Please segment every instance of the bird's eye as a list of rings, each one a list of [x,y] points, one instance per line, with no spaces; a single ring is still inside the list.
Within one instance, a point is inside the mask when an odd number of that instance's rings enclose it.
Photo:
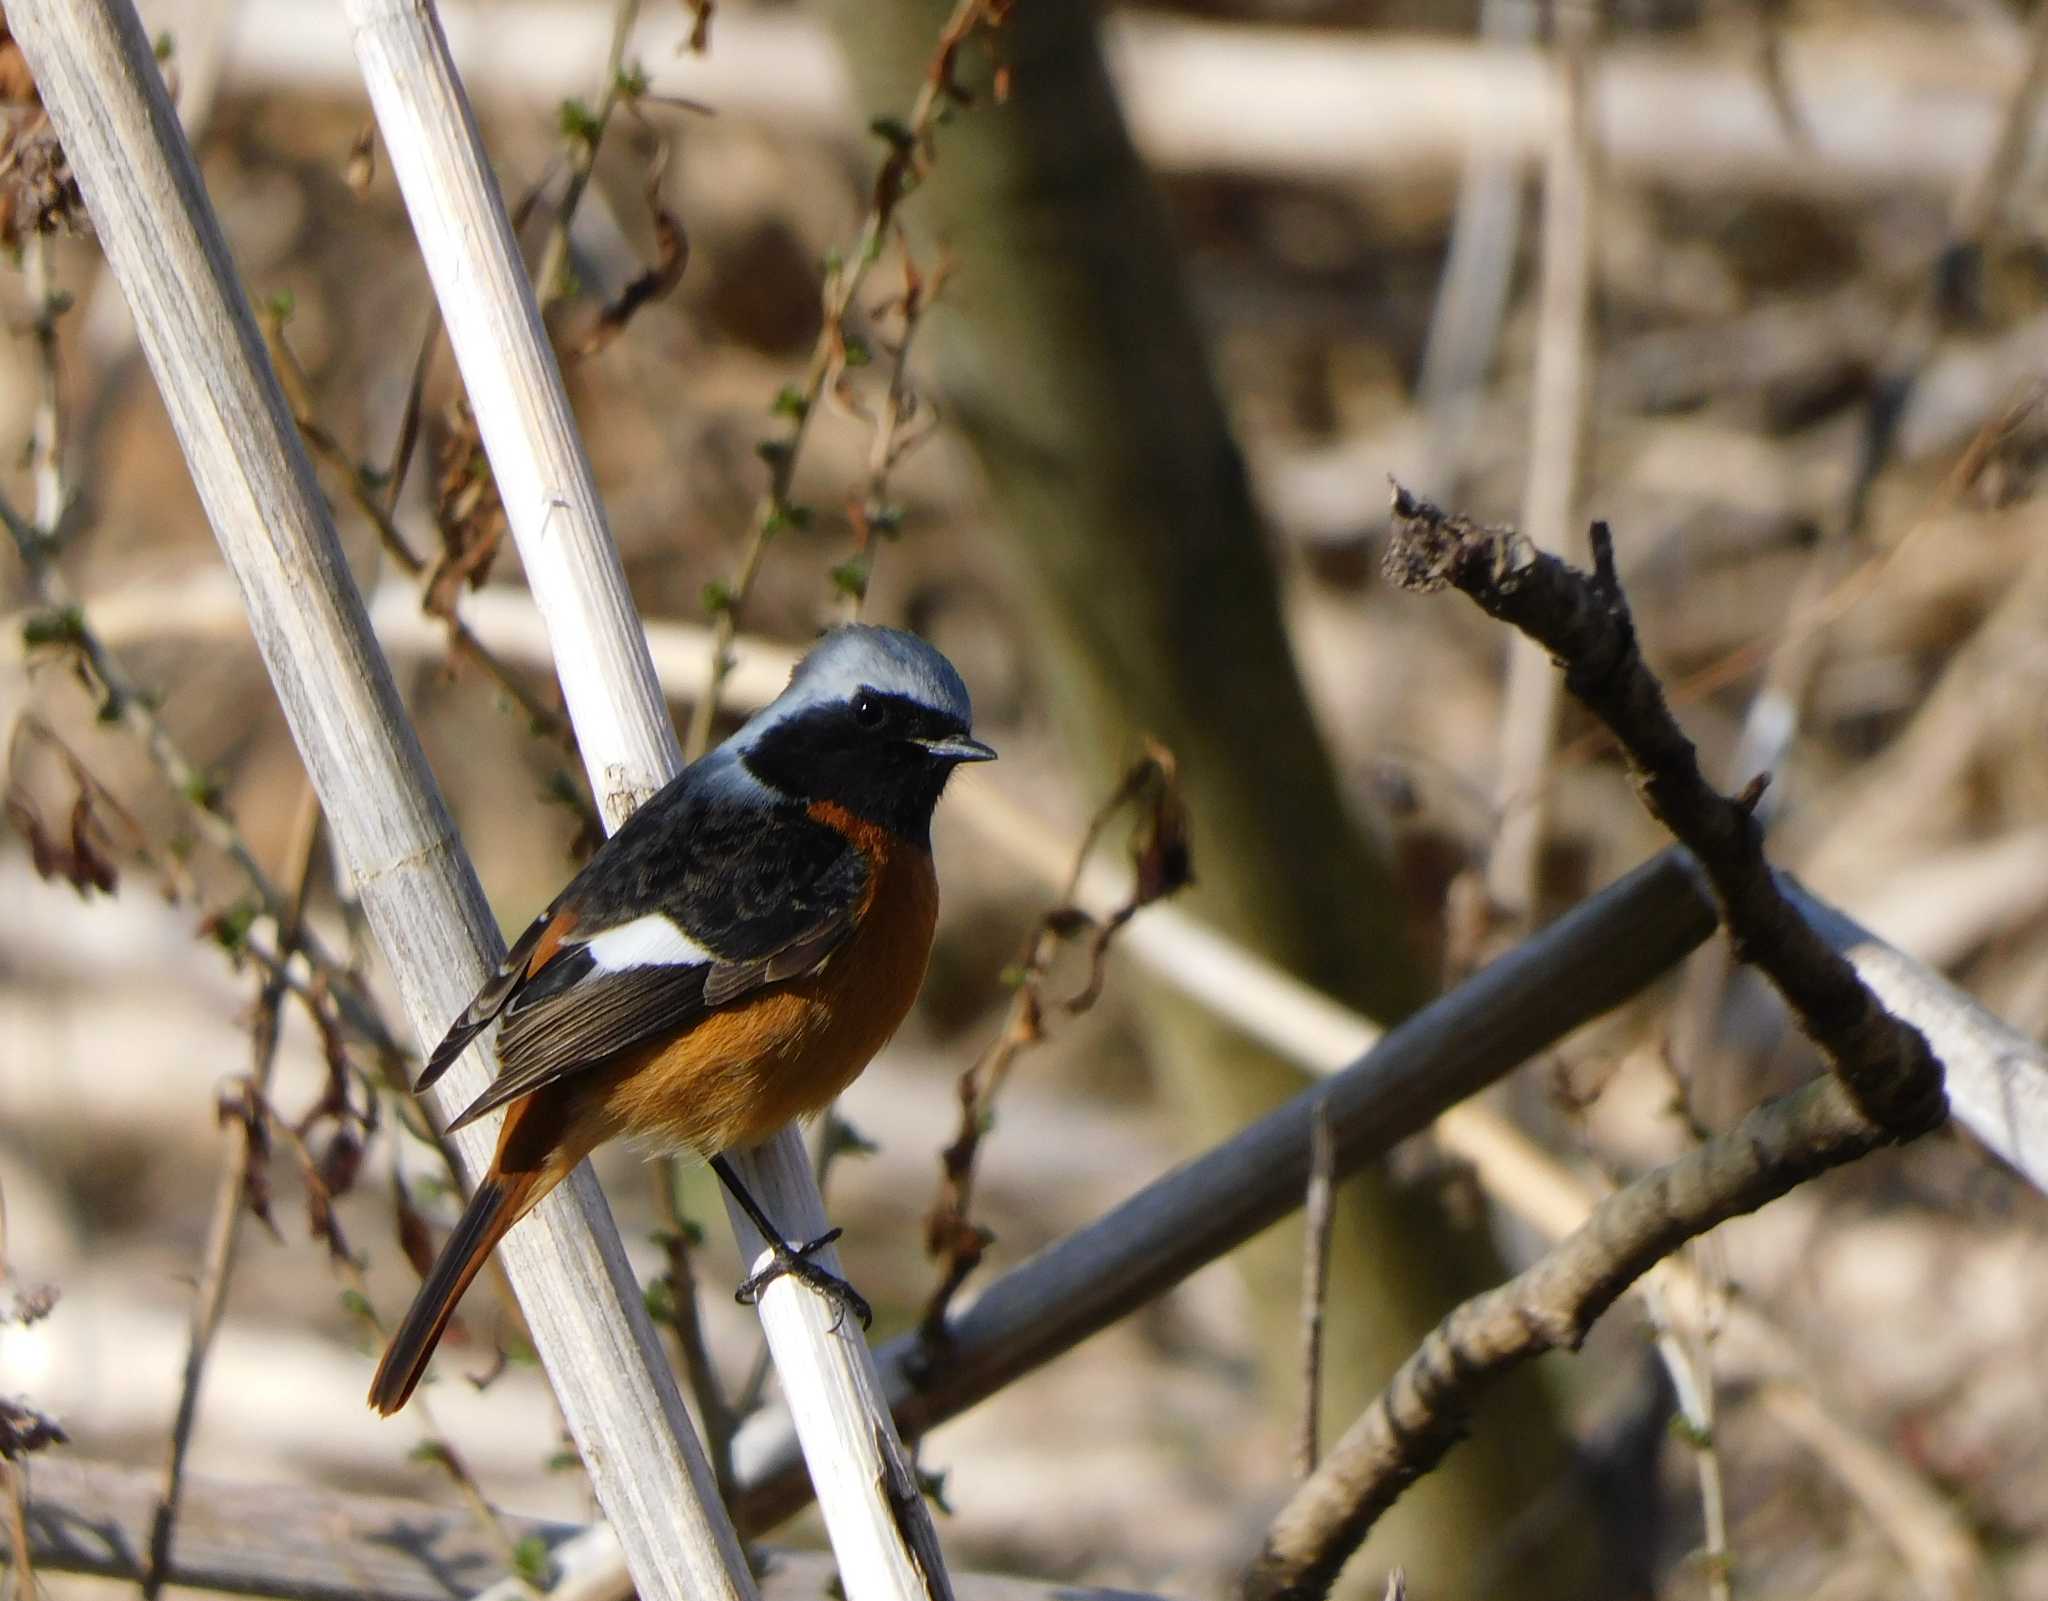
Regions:
[[[879,697],[867,691],[862,691],[856,695],[852,703],[852,713],[858,725],[867,730],[879,729],[887,721],[887,708]]]

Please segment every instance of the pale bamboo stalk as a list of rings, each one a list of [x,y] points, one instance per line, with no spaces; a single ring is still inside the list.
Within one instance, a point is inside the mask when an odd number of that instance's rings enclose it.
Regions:
[[[566,701],[600,806],[611,828],[680,767],[680,753],[591,473],[500,195],[433,7],[425,0],[345,0],[359,61],[395,176],[407,204],[527,576],[546,621]],[[889,1415],[864,1338],[803,1284],[784,1276],[760,1296],[759,1313],[796,1424],[851,1601],[914,1601],[948,1592],[936,1535]],[[755,1151],[730,1153],[735,1169],[771,1218],[798,1240],[826,1232],[824,1209],[800,1135],[787,1130]],[[727,1203],[743,1252],[758,1270],[769,1254],[737,1208]]]
[[[480,984],[503,946],[368,626],[308,462],[144,32],[127,0],[14,0],[7,10],[85,195],[213,527],[239,583],[284,711],[406,1008],[423,1041],[432,1041]],[[754,1591],[729,1522],[706,1508],[711,1482],[601,1194],[584,1168],[506,1242],[505,1262],[596,1486],[647,1596],[751,1601]],[[480,1049],[459,1063],[439,1092],[444,1112],[481,1090],[489,1071]],[[472,1179],[488,1158],[490,1139],[479,1129],[457,1140],[458,1155]]]
[[[345,0],[359,63],[394,176],[406,201],[514,538],[547,627],[566,701],[606,825],[613,829],[680,766],[680,749],[664,709],[590,466],[481,140],[428,0]]]

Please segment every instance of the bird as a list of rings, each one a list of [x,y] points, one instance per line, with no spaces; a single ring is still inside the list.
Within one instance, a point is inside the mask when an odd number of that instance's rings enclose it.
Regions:
[[[941,652],[908,631],[855,623],[831,630],[799,661],[782,693],[638,808],[528,927],[430,1055],[416,1088],[428,1089],[483,1030],[501,1020],[494,1081],[448,1125],[451,1132],[501,1108],[505,1111],[493,1158],[383,1355],[368,1396],[373,1409],[388,1417],[409,1399],[461,1296],[505,1233],[597,1146],[619,1135],[704,1157],[769,1243],[771,1263],[739,1288],[744,1303],[783,1273],[800,1279],[867,1323],[867,1307],[850,1286],[809,1259],[839,1231],[801,1245],[783,1237],[739,1180],[724,1153],[760,1144],[792,1119],[822,1110],[859,1074],[903,1021],[923,981],[939,903],[929,826],[943,789],[959,765],[995,759],[995,750],[972,735],[972,706],[962,677]]]

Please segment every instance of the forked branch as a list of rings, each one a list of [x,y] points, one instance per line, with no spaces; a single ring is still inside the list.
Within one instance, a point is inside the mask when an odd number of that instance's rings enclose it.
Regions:
[[[1576,1347],[1594,1321],[1637,1277],[1688,1239],[1779,1196],[1820,1172],[1940,1125],[1947,1113],[1941,1068],[1923,1035],[1885,1010],[1850,967],[1786,898],[1770,873],[1753,809],[1762,780],[1733,800],[1709,786],[1640,652],[1605,524],[1593,525],[1591,575],[1536,550],[1514,530],[1487,528],[1397,490],[1385,573],[1399,587],[1426,592],[1450,585],[1547,648],[1564,668],[1566,686],[1614,732],[1646,805],[1703,867],[1739,955],[1765,971],[1827,1059],[1832,1073],[1752,1110],[1741,1123],[1602,1202],[1585,1224],[1523,1274],[1460,1307],[1435,1328],[1277,1517],[1243,1587],[1254,1601],[1321,1597],[1380,1515],[1455,1444],[1481,1389],[1542,1351]]]
[[[1591,526],[1594,571],[1590,575],[1535,549],[1514,530],[1484,527],[1412,497],[1397,486],[1394,497],[1394,530],[1382,570],[1396,586],[1422,593],[1450,585],[1547,648],[1564,668],[1566,687],[1617,737],[1643,802],[1704,868],[1739,958],[1757,965],[1778,989],[1867,1117],[1900,1139],[1937,1128],[1947,1114],[1941,1071],[1923,1035],[1887,1013],[1854,972],[1784,897],[1772,876],[1753,809],[1764,781],[1760,774],[1741,799],[1723,796],[1704,779],[1695,749],[1670,712],[1661,686],[1641,656],[1628,604],[1616,574],[1611,534],[1603,522]]]

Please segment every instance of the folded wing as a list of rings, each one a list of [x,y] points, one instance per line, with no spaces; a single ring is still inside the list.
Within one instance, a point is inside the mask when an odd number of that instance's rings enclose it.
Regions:
[[[765,806],[711,785],[696,794],[681,780],[637,812],[521,937],[497,973],[451,1028],[419,1082],[425,1088],[494,1017],[505,1019],[498,1043],[500,1070],[488,1089],[450,1124],[451,1130],[650,1037],[683,1032],[701,1017],[760,989],[814,971],[852,931],[869,886],[869,864],[844,835],[791,804]]]

